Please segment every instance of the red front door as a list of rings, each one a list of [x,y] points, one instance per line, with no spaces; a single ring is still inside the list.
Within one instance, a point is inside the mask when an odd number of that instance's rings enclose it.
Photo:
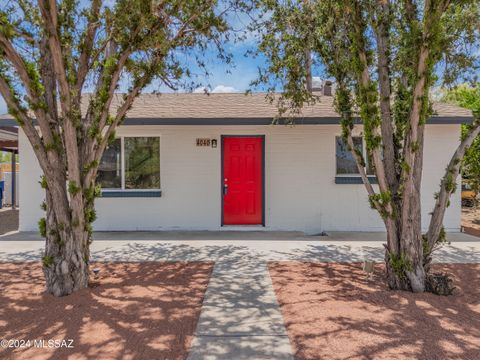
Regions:
[[[225,137],[222,139],[223,159],[223,225],[240,225],[263,224],[263,137]]]

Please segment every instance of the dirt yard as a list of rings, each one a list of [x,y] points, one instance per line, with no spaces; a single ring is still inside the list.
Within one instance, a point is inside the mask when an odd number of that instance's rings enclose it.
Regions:
[[[1,209],[0,210],[0,235],[4,234],[8,232],[18,230],[19,223],[18,222],[18,218],[19,214],[18,210],[13,210],[5,208]]]
[[[465,233],[476,236],[480,237],[480,206],[475,208],[462,207],[462,226],[464,229]]]
[[[0,334],[2,339],[34,340],[64,340],[72,339],[74,348],[43,349],[31,347],[26,349],[0,349],[0,359],[185,359],[188,353],[213,265],[212,263],[158,263],[117,263],[95,265],[101,269],[98,278],[92,281],[91,287],[66,297],[56,298],[44,293],[42,272],[38,263],[0,263]]]
[[[282,262],[270,263],[270,272],[277,298],[281,307],[289,338],[294,348],[296,360],[309,359],[480,359],[480,264],[444,265],[440,267],[454,274],[458,288],[453,296],[442,297],[431,294],[416,294],[388,290],[384,284],[381,265],[377,265],[376,274],[368,280],[358,264]]]

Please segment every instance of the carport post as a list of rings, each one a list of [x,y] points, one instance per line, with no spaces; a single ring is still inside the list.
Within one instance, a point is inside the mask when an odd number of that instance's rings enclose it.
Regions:
[[[11,162],[11,169],[12,173],[11,177],[12,183],[11,190],[12,208],[14,211],[15,207],[16,199],[15,200],[16,188],[16,152],[14,151],[12,151]]]

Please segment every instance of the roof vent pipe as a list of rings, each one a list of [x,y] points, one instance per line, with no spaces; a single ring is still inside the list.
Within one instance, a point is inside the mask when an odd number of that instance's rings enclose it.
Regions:
[[[327,81],[324,82],[323,89],[323,95],[326,96],[332,96],[332,82],[327,80]]]

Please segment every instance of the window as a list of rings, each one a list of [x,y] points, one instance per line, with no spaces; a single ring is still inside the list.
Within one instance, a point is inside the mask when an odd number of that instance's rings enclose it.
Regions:
[[[115,139],[113,143],[107,146],[105,150],[99,165],[98,173],[97,178],[97,183],[101,185],[102,188],[116,189],[120,189],[122,184],[121,169],[121,139]]]
[[[115,140],[112,144],[108,146],[104,153],[99,166],[97,181],[103,189],[128,190],[160,190],[160,139],[157,137],[123,137]]]
[[[160,159],[159,138],[147,137],[140,138],[138,137],[134,137],[130,138],[125,138],[124,142],[125,164],[125,189],[160,189]]]
[[[348,148],[345,142],[342,137],[338,136],[336,138],[336,171],[337,175],[359,175],[359,173],[356,162],[351,152]],[[356,149],[360,151],[363,155],[366,161],[365,151],[362,137],[353,137],[353,142]],[[373,170],[367,163],[367,174],[370,175],[374,174]]]

